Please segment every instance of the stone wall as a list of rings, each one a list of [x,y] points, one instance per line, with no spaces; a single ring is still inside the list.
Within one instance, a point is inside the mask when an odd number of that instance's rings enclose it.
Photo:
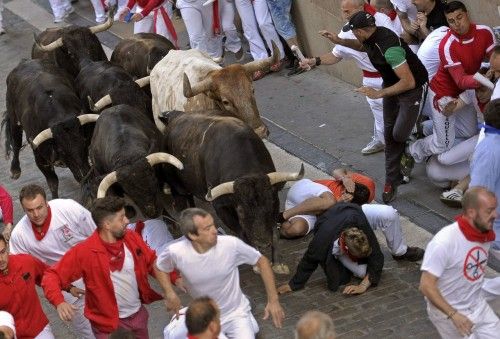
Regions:
[[[317,56],[325,53],[332,49],[332,44],[326,39],[318,35],[318,31],[324,29],[334,32],[339,32],[343,24],[340,13],[340,0],[295,0],[293,3],[293,15],[297,27],[299,39],[303,47],[303,51],[306,56]],[[463,0],[470,12],[473,20],[478,23],[485,24],[492,26],[500,26],[500,0]],[[352,61],[343,61],[339,64],[331,66],[322,66],[322,69],[334,76],[355,85],[359,85],[361,80],[361,73]]]

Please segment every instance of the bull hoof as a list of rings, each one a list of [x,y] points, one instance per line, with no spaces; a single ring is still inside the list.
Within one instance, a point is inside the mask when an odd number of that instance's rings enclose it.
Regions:
[[[285,264],[274,264],[272,267],[273,270],[275,274],[283,275],[287,275],[291,273],[290,272],[289,267]]]
[[[15,170],[17,171],[12,171],[11,169],[11,179],[16,180],[21,176],[21,171],[19,170],[20,171]]]

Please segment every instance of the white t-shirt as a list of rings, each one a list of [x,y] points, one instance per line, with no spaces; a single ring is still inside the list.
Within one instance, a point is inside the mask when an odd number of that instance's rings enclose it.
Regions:
[[[75,201],[70,199],[55,199],[48,202],[51,209],[51,220],[48,231],[42,240],[38,241],[35,236],[30,220],[26,215],[19,221],[13,230],[9,244],[11,254],[17,254],[22,253],[32,255],[43,262],[50,266],[58,262],[63,255],[71,248],[82,241],[88,238],[94,231],[96,227],[89,211]]]
[[[481,243],[468,241],[460,230],[457,221],[439,231],[428,244],[426,249],[421,268],[422,271],[427,271],[438,278],[438,288],[446,301],[453,307],[460,311],[470,307],[474,307],[484,300],[481,294],[481,288],[483,281],[488,258],[488,253],[491,243]],[[436,309],[427,299],[428,307]]]
[[[14,333],[14,338],[16,338],[16,332],[14,320],[13,316],[9,313],[5,311],[0,310],[0,326],[5,326],[11,329]]]
[[[418,48],[417,56],[428,71],[429,83],[436,73],[438,69],[440,64],[439,51],[439,45],[441,41],[446,34],[450,28],[443,26],[433,30],[425,39],[421,44],[419,50]]]
[[[173,237],[168,230],[167,224],[160,219],[151,219],[144,222],[145,225],[141,235],[146,244],[157,253],[161,253],[167,244],[173,240]],[[132,223],[126,226],[128,228],[135,231],[136,223]]]
[[[116,300],[118,306],[119,318],[126,318],[138,312],[141,304],[136,277],[134,269],[134,262],[133,257],[126,245],[124,245],[125,255],[124,263],[121,271],[110,271],[110,276],[113,286]]]
[[[190,240],[186,239],[169,244],[157,259],[157,267],[164,272],[170,272],[175,269],[179,271],[184,280],[188,292],[193,299],[203,296],[208,296],[215,300],[221,311],[221,323],[235,311],[250,312],[250,304],[240,287],[238,266],[244,264],[255,265],[261,256],[259,252],[236,237],[219,235],[215,246],[203,254],[198,253],[193,247]]]
[[[365,52],[358,51],[344,46],[339,45],[335,45],[331,53],[338,58],[345,59],[353,59],[359,68],[371,72],[378,72],[374,67],[371,62],[368,56]],[[390,18],[386,15],[382,13],[377,13],[375,16],[375,21],[377,26],[385,27],[394,31],[399,35],[394,29],[393,23]],[[352,30],[345,32],[341,30],[338,36],[343,39],[357,39],[352,32]]]
[[[418,11],[414,4],[412,4],[412,0],[391,0],[391,2],[395,8],[401,12],[407,13],[409,19],[413,21],[416,20]]]

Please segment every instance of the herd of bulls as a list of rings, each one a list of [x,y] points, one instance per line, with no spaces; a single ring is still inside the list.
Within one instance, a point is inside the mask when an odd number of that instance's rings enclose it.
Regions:
[[[96,198],[111,194],[129,197],[147,218],[159,217],[166,209],[164,187],[168,184],[177,211],[194,205],[194,197],[210,201],[222,222],[244,240],[261,249],[269,247],[273,242],[276,216],[279,212],[278,192],[286,181],[300,179],[303,175],[303,168],[297,173],[277,173],[272,159],[261,138],[266,137],[269,132],[259,116],[251,76],[256,70],[267,68],[279,59],[279,53],[274,45],[274,57],[241,65],[236,63],[223,68],[197,50],[177,51],[167,39],[153,33],[142,33],[121,41],[108,61],[96,34],[111,27],[113,14],[110,10],[108,22],[91,28],[77,26],[49,29],[36,36],[32,51],[32,60],[23,60],[7,77],[6,113],[2,125],[5,129],[7,154],[12,153],[11,178],[18,179],[21,173],[19,158],[23,130],[33,151],[36,164],[46,179],[53,198],[58,197],[58,179],[53,166],[67,166],[81,186],[83,204],[88,205]]]

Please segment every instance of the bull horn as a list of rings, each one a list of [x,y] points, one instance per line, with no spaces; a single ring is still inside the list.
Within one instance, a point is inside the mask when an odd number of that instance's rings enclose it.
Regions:
[[[107,190],[115,183],[117,182],[117,174],[115,170],[104,177],[99,185],[97,194],[97,198],[104,198],[106,195]]]
[[[220,184],[213,188],[208,191],[205,197],[206,201],[212,201],[221,196],[226,194],[230,194],[234,193],[234,181],[230,181],[232,182],[227,182]]]
[[[104,23],[97,25],[89,27],[90,31],[94,34],[108,30],[113,24],[114,20],[114,15],[116,10],[116,6],[112,6],[108,11],[108,19]]]
[[[150,76],[148,76],[138,79],[135,80],[135,81],[141,88],[146,86],[149,85],[150,81]]]
[[[47,128],[39,133],[34,139],[32,142],[33,149],[35,149],[42,143],[47,140],[51,139],[53,136],[52,132],[50,128]]]
[[[266,174],[269,178],[272,186],[273,185],[282,182],[290,181],[294,181],[302,179],[304,175],[304,166],[305,165],[301,164],[301,167],[298,173],[275,172],[274,172]]]
[[[99,115],[97,114],[85,114],[77,116],[78,121],[79,119],[80,125],[86,125],[84,124],[95,122],[99,117]]]
[[[168,163],[174,166],[180,170],[184,169],[183,168],[183,165],[181,161],[174,156],[170,154],[162,152],[156,152],[158,153],[153,153],[147,156],[146,158],[148,162],[151,166],[153,166],[160,163]]]
[[[192,97],[201,93],[203,93],[209,90],[210,90],[212,82],[209,76],[205,79],[199,82],[192,87],[191,86],[189,79],[186,73],[184,73],[183,78],[183,92],[185,97],[188,98]]]
[[[95,104],[89,95],[88,98],[87,96],[90,109],[94,112],[98,112],[104,108],[105,107],[112,104],[112,100],[110,95],[108,93],[107,95],[98,100]]]
[[[38,49],[42,51],[47,52],[53,51],[58,48],[63,46],[63,42],[61,37],[47,45],[43,45],[39,44],[35,37],[35,44]]]
[[[264,59],[260,60],[256,60],[243,65],[244,68],[247,74],[252,75],[255,71],[262,70],[268,70],[270,66],[276,64],[280,59],[280,53],[278,48],[274,41],[272,41],[272,50],[273,52],[271,57]]]

